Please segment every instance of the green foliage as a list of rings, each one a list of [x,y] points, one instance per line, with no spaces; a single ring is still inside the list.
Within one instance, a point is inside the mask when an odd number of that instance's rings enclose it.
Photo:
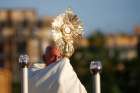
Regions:
[[[89,67],[91,61],[94,60],[94,61],[98,60],[102,62],[103,67],[102,71],[101,76],[102,93],[140,93],[140,88],[139,90],[140,84],[140,79],[139,81],[140,75],[140,66],[139,68],[140,63],[139,59],[133,59],[129,61],[127,60],[121,60],[118,58],[119,54],[119,53],[118,49],[114,49],[114,56],[112,57],[109,56],[109,48],[108,50],[105,46],[105,35],[100,32],[95,32],[97,33],[94,33],[88,37],[88,40],[90,44],[90,46],[85,48],[82,47],[78,49],[72,57],[71,60],[72,61],[71,64],[73,65],[74,69],[78,74],[78,76],[87,89],[88,93],[92,93],[92,81],[90,72]]]
[[[12,93],[20,93],[21,91],[21,87],[19,82],[13,82],[12,85],[13,89],[12,87]]]

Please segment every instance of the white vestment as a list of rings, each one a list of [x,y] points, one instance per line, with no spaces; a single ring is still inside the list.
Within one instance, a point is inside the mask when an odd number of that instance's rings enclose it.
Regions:
[[[35,64],[33,67],[29,68],[29,93],[87,93],[84,87],[81,83],[73,69],[68,58],[64,58],[62,59],[58,62],[50,64],[48,67],[45,67],[45,65]]]

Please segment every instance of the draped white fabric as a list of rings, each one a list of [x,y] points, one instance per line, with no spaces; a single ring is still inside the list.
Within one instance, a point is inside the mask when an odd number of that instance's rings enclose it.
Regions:
[[[84,87],[79,80],[77,76],[72,67],[68,58],[63,58],[63,59],[56,63],[54,63],[52,64],[47,67],[46,67],[42,64],[36,64],[30,68],[29,69],[29,93],[87,93]]]

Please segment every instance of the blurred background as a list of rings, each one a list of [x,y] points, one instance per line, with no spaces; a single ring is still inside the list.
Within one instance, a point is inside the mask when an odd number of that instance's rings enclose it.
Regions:
[[[102,62],[103,68],[101,75],[102,93],[140,93],[140,11],[139,0],[72,0],[11,0],[0,0],[0,93],[20,93],[21,91],[19,75],[19,71],[18,60],[20,54],[28,54],[30,57],[30,62],[36,62],[40,60],[45,47],[48,45],[48,40],[49,36],[47,31],[50,29],[51,23],[56,16],[61,13],[65,11],[69,7],[73,9],[75,13],[79,16],[83,23],[85,27],[85,35],[79,44],[81,45],[75,52],[71,59],[71,63],[79,78],[86,88],[88,93],[92,93],[92,79],[89,68],[90,62],[93,60]]]

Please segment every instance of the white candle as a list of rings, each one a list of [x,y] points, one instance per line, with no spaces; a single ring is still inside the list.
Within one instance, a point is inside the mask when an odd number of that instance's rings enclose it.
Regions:
[[[28,63],[29,58],[28,55],[20,55],[19,60],[20,65],[22,72],[22,81],[21,79],[22,83],[22,93],[28,93],[28,65],[27,67]]]
[[[100,72],[102,68],[101,63],[102,62],[96,61],[98,62],[92,61],[90,65],[90,69],[93,76],[92,77],[93,81],[92,79],[93,83],[92,86],[93,84],[93,93],[101,93],[101,87],[100,83],[101,85],[100,80]]]
[[[28,93],[28,68],[26,67],[24,68],[23,69],[23,93]]]

